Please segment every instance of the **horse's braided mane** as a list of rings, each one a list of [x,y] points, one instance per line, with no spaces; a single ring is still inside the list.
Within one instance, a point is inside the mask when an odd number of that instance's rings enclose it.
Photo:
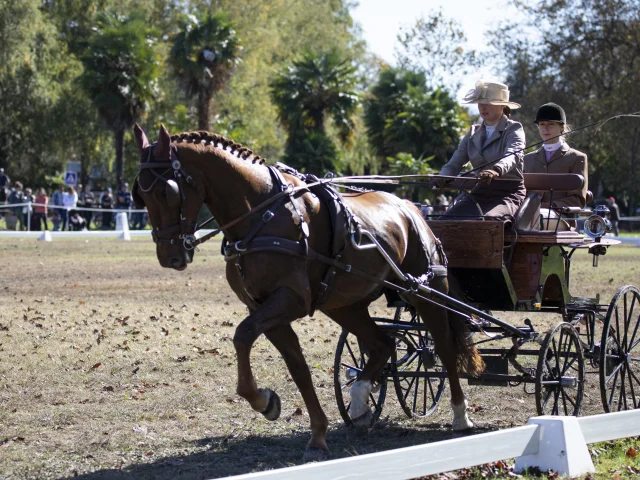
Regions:
[[[260,156],[255,155],[253,151],[220,135],[211,133],[206,131],[200,131],[196,132],[184,133],[171,136],[171,141],[175,143],[180,143],[184,142],[191,143],[211,143],[215,148],[219,143],[221,150],[225,150],[229,149],[230,154],[235,154],[240,158],[244,160],[251,158],[252,163],[256,163],[263,164],[267,160]]]

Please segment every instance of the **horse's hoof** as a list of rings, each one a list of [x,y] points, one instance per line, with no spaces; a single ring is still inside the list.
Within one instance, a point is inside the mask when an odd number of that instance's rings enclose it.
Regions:
[[[269,399],[267,407],[262,413],[267,420],[274,421],[278,419],[280,415],[281,411],[281,402],[279,396],[273,391],[269,389],[266,389],[269,395]]]
[[[474,428],[474,425],[468,417],[464,417],[466,418],[455,419],[452,424],[452,428],[454,432],[461,432],[468,431]]]
[[[356,418],[353,418],[352,421],[358,435],[366,435],[373,423],[373,414],[368,408],[367,411],[362,415]]]
[[[303,463],[315,462],[319,462],[324,461],[328,459],[328,451],[322,449],[317,447],[307,447],[304,454],[303,459]]]

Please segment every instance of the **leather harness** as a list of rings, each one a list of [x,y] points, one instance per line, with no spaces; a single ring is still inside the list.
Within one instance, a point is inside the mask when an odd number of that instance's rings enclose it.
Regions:
[[[179,197],[180,219],[176,224],[162,229],[154,227],[152,234],[154,242],[179,243],[187,250],[191,250],[226,229],[256,214],[260,214],[261,218],[243,239],[233,242],[223,237],[221,252],[227,262],[234,261],[243,282],[246,278],[242,266],[242,259],[250,254],[268,252],[292,255],[311,261],[319,261],[325,263],[327,267],[316,296],[313,300],[310,315],[324,304],[329,296],[331,285],[338,270],[394,290],[401,294],[417,294],[419,285],[427,285],[433,277],[447,277],[446,257],[439,241],[436,245],[444,265],[431,265],[426,273],[417,278],[405,273],[402,286],[379,278],[356,269],[340,260],[350,235],[353,244],[359,243],[361,226],[355,216],[344,203],[341,195],[330,184],[332,178],[319,179],[315,176],[302,174],[294,169],[280,163],[268,167],[273,180],[279,191],[267,200],[239,217],[200,238],[195,237],[196,231],[215,219],[210,219],[200,225],[187,219],[184,213],[186,184],[190,186],[201,196],[200,188],[190,175],[185,171],[177,157],[177,148],[171,143],[170,162],[153,162],[152,144],[148,148],[146,161],[138,164],[139,170],[150,169],[156,178],[166,184],[168,200],[173,194]],[[332,239],[331,257],[323,255],[310,248],[308,243],[309,227],[295,202],[295,193],[303,190],[310,191],[321,199],[330,212]],[[274,218],[279,208],[288,201],[299,219],[298,225],[303,238],[297,241],[274,236],[257,236],[261,229]],[[293,175],[306,183],[297,187],[285,180],[282,173]],[[164,176],[169,170],[173,171],[173,179]],[[165,168],[163,174],[158,174],[155,169]],[[260,304],[247,292],[245,287],[245,292],[255,303]]]

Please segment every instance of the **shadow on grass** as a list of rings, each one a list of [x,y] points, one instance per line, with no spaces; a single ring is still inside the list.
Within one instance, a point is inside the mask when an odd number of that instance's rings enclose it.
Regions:
[[[212,437],[201,439],[190,444],[190,448],[203,449],[198,452],[182,456],[166,457],[153,462],[136,464],[122,469],[106,469],[71,477],[87,480],[122,479],[210,479],[280,468],[303,464],[302,457],[309,436],[309,432],[293,432],[288,435],[266,436],[249,436],[244,438]],[[353,428],[343,426],[331,429],[328,433],[327,440],[331,451],[329,460],[378,452],[483,433],[494,430],[487,428],[478,428],[468,433],[452,433],[448,424],[431,423],[415,424],[408,422],[406,427],[381,420],[366,436],[358,436]]]

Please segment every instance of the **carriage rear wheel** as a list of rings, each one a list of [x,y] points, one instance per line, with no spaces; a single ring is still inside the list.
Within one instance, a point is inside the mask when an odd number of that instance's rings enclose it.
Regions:
[[[435,352],[434,343],[417,312],[410,307],[399,307],[396,311],[394,323],[408,323],[418,328],[396,333],[396,348],[392,357],[394,387],[401,406],[408,417],[426,417],[435,411],[445,388],[445,375],[446,371]],[[440,375],[431,378],[430,374]]]
[[[353,425],[349,413],[351,404],[350,393],[350,388],[364,368],[368,359],[368,355],[360,346],[356,337],[343,329],[337,346],[334,364],[334,385],[337,404],[340,414],[346,425]],[[387,384],[386,371],[375,381],[367,404],[373,407],[373,422],[377,421],[381,413],[386,396]]]
[[[536,376],[535,390],[537,413],[541,415],[570,415],[577,416],[581,408],[584,390],[584,377],[585,373],[583,349],[579,336],[575,328],[570,323],[561,323],[547,333],[539,354]]]
[[[603,405],[605,412],[640,408],[640,291],[634,286],[628,285],[619,289],[609,306],[604,323],[602,339],[600,345],[600,383]]]

